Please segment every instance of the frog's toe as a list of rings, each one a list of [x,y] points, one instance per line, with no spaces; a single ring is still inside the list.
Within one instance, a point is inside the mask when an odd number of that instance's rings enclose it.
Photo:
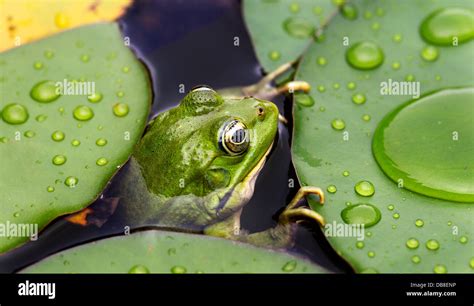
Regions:
[[[322,205],[324,202],[324,192],[320,188],[311,186],[305,186],[300,188],[300,189],[292,200],[281,214],[279,218],[279,224],[286,224],[294,222],[298,222],[306,220],[312,220],[318,223],[320,225],[324,227],[325,223],[324,217],[318,213],[307,206],[298,206],[303,198],[308,195],[313,194],[319,196],[319,201]]]

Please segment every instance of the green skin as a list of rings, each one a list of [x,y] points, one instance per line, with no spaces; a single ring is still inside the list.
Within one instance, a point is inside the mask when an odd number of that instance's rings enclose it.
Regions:
[[[278,127],[278,109],[273,103],[249,97],[243,98],[230,98],[222,97],[210,88],[201,87],[192,91],[182,100],[178,106],[159,115],[150,123],[144,136],[138,144],[131,159],[128,170],[122,185],[121,207],[125,208],[127,219],[132,227],[148,225],[183,231],[198,232],[252,243],[258,245],[281,247],[291,244],[294,225],[287,222],[269,230],[248,235],[240,231],[240,216],[242,209],[252,196],[256,179],[272,146]],[[233,155],[226,151],[219,142],[219,136],[228,121],[236,119],[246,125],[250,138],[247,149],[237,155]]]

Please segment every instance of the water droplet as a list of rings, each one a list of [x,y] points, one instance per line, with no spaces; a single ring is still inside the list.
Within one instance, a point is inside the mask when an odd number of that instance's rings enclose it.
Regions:
[[[392,229],[396,229],[397,227],[397,225],[392,225]]]
[[[29,130],[25,132],[24,135],[25,137],[30,138],[34,137],[36,134],[34,131]]]
[[[130,274],[146,274],[150,273],[149,269],[145,266],[141,265],[135,265],[127,272]]]
[[[317,60],[318,65],[323,66],[325,66],[327,63],[327,59],[324,57],[318,57]]]
[[[336,130],[340,130],[339,131],[344,129],[345,127],[345,122],[341,119],[334,119],[331,123],[332,128]]]
[[[76,187],[77,183],[78,185],[78,180],[77,178],[73,176],[70,176],[66,178],[64,184],[69,187],[72,188]]]
[[[415,255],[411,257],[411,261],[416,264],[420,263],[421,261],[421,260],[420,256],[416,255]]]
[[[41,61],[37,61],[35,62],[34,62],[33,66],[35,70],[39,70],[43,68],[44,65],[43,64]]]
[[[399,219],[400,218],[400,214],[399,213],[395,213],[391,216],[395,219]]]
[[[350,4],[346,4],[341,8],[342,16],[345,18],[349,20],[353,20],[357,19],[358,15],[358,13],[357,9],[354,5]]]
[[[380,17],[383,16],[384,16],[385,12],[384,9],[379,7],[379,8],[376,9],[376,15]]]
[[[129,108],[128,104],[122,103],[116,103],[113,107],[113,111],[114,115],[118,117],[122,117],[126,116],[129,112]]]
[[[313,11],[313,12],[316,16],[320,16],[322,14],[323,10],[323,8],[319,6],[315,6],[312,11]]]
[[[123,91],[119,91],[116,93],[117,97],[123,97],[124,96],[124,92]]]
[[[415,249],[419,247],[419,242],[418,240],[414,238],[411,238],[407,240],[406,245],[409,249]]]
[[[15,212],[13,215],[13,217],[17,218],[18,216],[19,218],[20,214],[19,212]]]
[[[52,161],[54,165],[63,165],[67,160],[67,158],[63,155],[57,155],[53,157]]]
[[[359,93],[352,95],[352,99],[353,103],[357,104],[358,105],[364,104],[366,102],[366,98],[364,94]]]
[[[60,28],[58,29],[63,29],[69,27],[69,19],[65,14],[60,12],[55,15],[55,19],[54,20],[56,27]]]
[[[442,79],[440,75],[436,75],[435,78],[436,81],[440,81]]]
[[[381,27],[379,22],[374,22],[373,24],[372,22],[371,29],[375,31],[376,31],[380,29],[380,27]]]
[[[276,61],[280,59],[281,55],[280,52],[276,51],[272,51],[270,52],[269,53],[269,57],[272,61]]]
[[[367,237],[371,237],[372,236],[372,232],[368,231],[366,234]]]
[[[380,272],[376,269],[374,268],[370,268],[370,267],[365,269],[359,272],[362,274],[376,274]]]
[[[99,146],[105,146],[107,144],[107,140],[104,138],[100,138],[96,140],[96,145]]]
[[[96,164],[99,166],[103,166],[107,165],[108,161],[106,158],[102,157],[98,159],[97,158]]]
[[[124,66],[122,69],[122,72],[127,73],[131,70],[130,69],[128,66]]]
[[[415,221],[415,225],[418,227],[423,227],[424,225],[424,221],[420,219],[418,219]]]
[[[337,189],[338,188],[334,185],[329,185],[327,188],[327,190],[328,192],[334,194],[332,193],[336,193]]]
[[[474,13],[472,10],[464,8],[447,8],[443,9],[440,9],[433,12],[425,18],[421,24],[420,29],[421,36],[428,42],[438,45],[453,45],[453,37],[457,37],[459,43],[463,43],[468,41],[474,37],[474,29],[473,25],[474,19]]]
[[[83,121],[87,121],[93,118],[94,117],[94,113],[90,107],[82,105],[80,105],[75,108],[73,112],[73,116],[76,120]]]
[[[89,55],[85,54],[81,55],[80,59],[81,61],[87,63],[85,62],[89,62],[90,58]]]
[[[337,6],[343,6],[346,2],[346,0],[332,0],[332,3]]]
[[[392,63],[392,66],[391,64],[392,69],[396,70],[400,69],[401,65],[400,62],[396,61]]]
[[[346,59],[349,64],[353,67],[357,69],[366,70],[374,69],[381,65],[384,60],[384,56],[383,52],[381,48],[375,44],[371,42],[360,42],[355,44],[348,49],[346,53]]]
[[[436,47],[429,45],[423,48],[421,52],[421,57],[426,61],[430,61],[428,62],[434,61],[438,58],[439,54],[438,50]]]
[[[297,266],[297,262],[294,260],[293,260],[286,262],[282,267],[282,271],[285,272],[291,272],[295,270]]]
[[[104,96],[100,93],[97,92],[93,94],[88,96],[88,101],[92,103],[97,103],[101,101],[103,97]]]
[[[462,236],[459,238],[459,242],[463,244],[466,244],[468,242],[468,238],[466,236]]]
[[[344,222],[348,224],[363,224],[367,228],[373,226],[378,223],[381,219],[381,214],[378,208],[371,204],[356,204],[345,208],[341,212],[341,217]]]
[[[434,239],[431,239],[427,241],[426,244],[427,249],[432,250],[438,250],[440,246],[439,242],[438,241]]]
[[[371,258],[375,257],[376,253],[375,255],[375,252],[371,251],[370,250],[367,254],[369,258]]]
[[[300,7],[299,4],[294,2],[295,3],[291,3],[289,7],[290,12],[293,13],[298,13],[300,11]]]
[[[347,84],[347,88],[350,90],[352,90],[356,88],[356,83],[354,82],[350,82]]]
[[[338,83],[334,83],[333,86],[333,88],[337,90],[338,89],[340,88],[340,84]]]
[[[348,177],[350,175],[349,171],[343,171],[343,173],[342,173],[344,177]]]
[[[46,50],[44,53],[44,56],[48,59],[50,59],[54,57],[54,52],[50,50]]]
[[[364,244],[362,241],[358,241],[356,244],[356,246],[359,250],[360,249],[364,248],[365,245]]]
[[[437,274],[443,274],[447,273],[447,269],[444,265],[438,264],[433,268],[433,272]]]
[[[170,273],[177,274],[185,274],[187,271],[185,267],[179,266],[173,266],[170,271],[172,272]]]
[[[304,39],[312,36],[315,31],[315,29],[312,23],[307,20],[301,18],[291,17],[284,21],[283,26],[284,30],[291,36],[300,39]]]
[[[415,80],[415,78],[412,74],[408,74],[405,78],[406,81],[411,82]]]
[[[47,116],[42,114],[38,115],[35,117],[36,118],[34,119],[38,122],[44,122],[47,118]]]
[[[20,104],[16,103],[12,103],[5,106],[2,111],[1,115],[4,121],[9,124],[15,125],[22,124],[28,120],[29,116],[29,115],[28,111],[26,107]]]
[[[473,269],[474,269],[474,257],[472,258],[471,259],[469,263],[470,268]]]
[[[324,112],[326,110],[324,106],[320,106],[319,109],[320,112]]]
[[[472,158],[468,148],[472,146],[471,140],[474,136],[474,130],[469,123],[472,119],[472,110],[474,106],[474,87],[442,90],[413,101],[409,101],[388,114],[379,124],[373,137],[372,146],[372,151],[376,160],[384,173],[396,183],[403,179],[403,188],[423,195],[451,201],[464,202],[474,202],[474,186],[471,178],[465,174],[466,161]],[[457,141],[453,141],[452,131],[457,131],[457,135],[464,135]],[[436,175],[433,175],[433,165],[435,165]],[[447,135],[447,137],[439,137],[439,135]]]
[[[81,142],[79,140],[75,139],[71,141],[71,145],[76,147],[80,145]]]
[[[367,114],[364,114],[362,117],[363,120],[367,122],[371,120],[371,116]]]
[[[64,140],[65,136],[65,134],[61,131],[54,131],[51,136],[51,137],[54,141],[59,142],[63,140]]]
[[[395,34],[392,38],[393,41],[397,43],[401,42],[402,38],[402,35],[400,34]]]
[[[56,189],[52,186],[48,186],[47,189],[48,192],[54,192],[55,190]]]
[[[305,107],[309,107],[315,104],[314,100],[310,95],[302,93],[296,93],[294,96],[294,98],[297,104]]]
[[[451,220],[450,222],[449,220],[447,223],[448,226],[451,226],[452,224]]]
[[[325,87],[323,85],[319,85],[317,88],[319,92],[324,92],[325,91]]]
[[[372,196],[375,192],[375,188],[373,184],[371,182],[363,180],[364,181],[360,181],[357,183],[356,184],[354,188],[356,193],[361,196],[368,197]]]
[[[43,103],[49,103],[54,101],[58,99],[60,96],[59,92],[57,90],[56,84],[52,81],[43,81],[34,85],[31,90],[30,93],[31,98],[38,102]]]

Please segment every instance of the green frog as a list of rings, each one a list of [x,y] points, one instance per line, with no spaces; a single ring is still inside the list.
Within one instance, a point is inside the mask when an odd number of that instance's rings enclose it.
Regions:
[[[200,86],[191,90],[183,99],[178,106],[160,114],[151,121],[143,137],[136,147],[130,161],[120,188],[122,193],[120,203],[121,210],[125,211],[130,227],[147,226],[157,226],[167,229],[194,232],[278,248],[292,245],[296,222],[311,219],[324,226],[324,218],[308,207],[300,205],[301,199],[308,194],[316,194],[323,204],[324,195],[320,188],[312,187],[302,187],[295,197],[279,216],[279,221],[276,227],[257,233],[248,234],[241,230],[240,217],[243,208],[253,195],[256,178],[261,170],[270,152],[277,132],[279,112],[275,104],[252,97],[223,97],[208,86]]]

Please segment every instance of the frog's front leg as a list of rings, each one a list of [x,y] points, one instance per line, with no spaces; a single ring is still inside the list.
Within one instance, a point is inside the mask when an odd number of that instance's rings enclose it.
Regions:
[[[312,220],[316,222],[321,226],[325,226],[325,221],[322,216],[308,207],[299,206],[304,197],[311,194],[318,195],[320,204],[324,204],[324,193],[319,187],[306,186],[301,188],[279,217],[278,225],[276,227],[260,232],[249,234],[248,235],[240,231],[240,213],[232,216],[220,222],[207,227],[204,232],[209,235],[217,236],[239,241],[250,243],[259,246],[275,248],[289,248],[294,242],[294,238],[296,230],[296,223],[306,220]]]

